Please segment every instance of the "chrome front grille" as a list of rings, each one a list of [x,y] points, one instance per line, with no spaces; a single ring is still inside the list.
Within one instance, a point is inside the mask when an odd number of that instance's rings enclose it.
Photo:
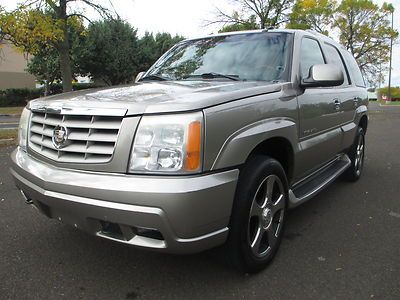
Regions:
[[[111,116],[79,115],[37,112],[33,112],[31,118],[30,124],[29,147],[36,152],[48,158],[59,162],[78,163],[102,163],[107,162],[112,158],[117,140],[120,127],[122,121],[122,117]],[[57,126],[63,126],[68,129],[67,139],[65,146],[58,149],[54,146],[52,139],[54,130]]]

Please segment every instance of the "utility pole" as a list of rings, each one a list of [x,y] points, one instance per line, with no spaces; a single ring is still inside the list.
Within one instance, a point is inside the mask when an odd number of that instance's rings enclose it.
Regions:
[[[388,90],[387,101],[391,101],[391,79],[392,61],[392,53],[393,41],[393,37],[391,37],[390,44],[390,55],[389,72],[389,77]],[[392,32],[393,30],[393,21],[394,9],[392,6],[391,10],[392,16],[391,22]]]

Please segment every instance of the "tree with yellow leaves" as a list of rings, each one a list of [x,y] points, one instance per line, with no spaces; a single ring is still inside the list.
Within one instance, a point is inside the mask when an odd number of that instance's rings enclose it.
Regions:
[[[216,16],[214,21],[206,21],[206,25],[219,24],[223,24],[224,27],[222,31],[247,29],[257,27],[255,28],[264,29],[270,27],[276,27],[287,22],[287,18],[295,0],[229,0],[237,9],[230,13],[222,10],[216,7]]]
[[[289,21],[286,28],[303,29],[312,29],[320,33],[328,35],[330,29],[331,29],[333,14],[337,6],[336,1],[332,0],[298,0],[295,4],[289,18]]]
[[[112,17],[113,13],[108,9],[96,3],[96,0],[31,0],[19,5],[16,10],[9,12],[0,7],[0,34],[2,38],[10,41],[23,52],[35,55],[42,47],[54,47],[58,53],[60,60],[60,69],[64,92],[72,91],[72,81],[73,75],[71,70],[71,66],[69,30],[70,26],[83,26],[83,19],[88,19],[85,15],[71,7],[70,3],[75,2],[79,2],[97,11],[101,16]]]
[[[288,28],[311,29],[324,34],[333,36],[337,35],[341,44],[343,45],[350,51],[357,61],[364,75],[371,85],[376,86],[382,79],[382,69],[385,70],[389,59],[390,41],[398,37],[398,31],[391,29],[389,18],[394,9],[392,5],[385,3],[380,7],[371,0],[344,0],[337,2],[334,0],[297,0],[290,16],[290,20],[287,26]]]

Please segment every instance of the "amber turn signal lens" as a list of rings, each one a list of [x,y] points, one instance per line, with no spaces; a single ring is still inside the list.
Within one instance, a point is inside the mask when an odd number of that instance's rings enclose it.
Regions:
[[[185,170],[192,171],[196,170],[200,167],[200,163],[201,157],[200,158],[201,147],[201,123],[198,121],[189,124],[188,135],[188,140],[187,144],[186,151]]]

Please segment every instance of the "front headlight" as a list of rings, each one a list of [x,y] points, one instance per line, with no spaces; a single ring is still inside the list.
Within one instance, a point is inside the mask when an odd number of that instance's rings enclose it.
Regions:
[[[24,108],[21,115],[18,128],[18,144],[22,149],[26,150],[27,143],[27,139],[28,127],[30,115],[31,111],[26,108]]]
[[[136,173],[175,173],[179,174],[186,173],[193,173],[201,171],[202,165],[203,114],[200,111],[195,113],[152,116],[144,116],[141,120],[135,137],[130,160],[129,172]]]

